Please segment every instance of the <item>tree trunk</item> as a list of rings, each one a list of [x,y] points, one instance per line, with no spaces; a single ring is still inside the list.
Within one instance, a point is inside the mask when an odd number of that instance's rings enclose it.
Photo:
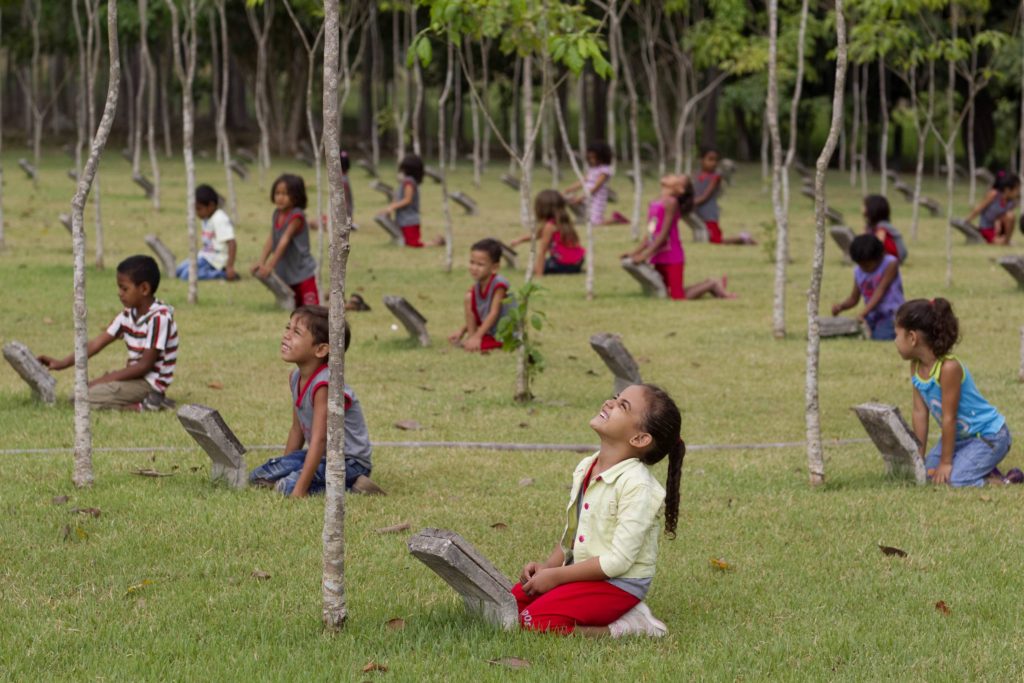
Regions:
[[[519,120],[521,116],[522,100],[522,94],[520,84],[521,74],[523,66],[523,61],[521,57],[516,56],[514,64],[512,82],[512,110],[509,116],[510,123],[509,128],[509,144],[513,151],[509,158],[510,168],[510,172],[512,172],[517,162],[516,158],[520,153],[518,141]]]
[[[955,149],[957,130],[954,119],[955,95],[955,83],[956,77],[955,62],[952,57],[948,60],[947,105],[947,138],[944,142],[947,171],[946,183],[947,195],[947,205],[945,233],[946,237],[946,266],[945,283],[947,288],[952,286],[952,227],[950,223],[954,215]],[[952,40],[955,44],[958,37],[958,13],[956,3],[951,3],[951,26]]]
[[[138,8],[140,28],[139,47],[139,76],[134,106],[135,114],[135,121],[133,129],[134,134],[132,140],[132,167],[133,175],[141,174],[142,137],[145,112],[144,106],[147,88],[148,72],[144,54],[147,50],[145,43],[147,39],[146,34],[147,16],[146,18],[148,0],[138,0]]]
[[[1024,68],[1021,69],[1020,80],[1019,86],[1020,90],[1020,120],[1019,143],[1017,174],[1024,174]],[[1021,64],[1024,64],[1024,39],[1021,42]],[[1020,7],[1020,15],[1024,20],[1024,0],[1022,0]]]
[[[489,60],[490,40],[486,38],[482,40],[480,48],[481,58],[482,91],[480,101],[478,104],[481,112],[485,118],[490,116],[489,102],[490,86]],[[484,172],[490,160],[491,131],[490,127],[485,125],[482,131],[483,138],[482,143],[482,165]]]
[[[160,87],[160,99],[161,115],[164,144],[164,153],[166,158],[170,158],[172,154],[171,115],[167,72],[169,67],[165,65],[158,65],[158,72]],[[173,60],[173,55],[168,58]]]
[[[976,85],[978,54],[977,47],[972,47],[970,76],[967,80],[967,130],[965,135],[968,164],[969,197],[968,202],[971,206],[975,205],[977,189],[977,180],[975,176],[976,167],[975,124],[976,113],[975,106],[977,91]]]
[[[525,280],[528,284],[533,278],[533,267],[536,257],[536,231],[532,223],[530,207],[532,201],[531,184],[535,142],[538,130],[534,123],[532,56],[528,55],[522,58],[522,91],[524,147],[521,162],[520,207],[521,226],[531,234],[529,255],[525,272]],[[519,348],[516,355],[516,379],[515,400],[519,402],[530,401],[532,397],[529,385],[528,362],[525,345]],[[544,95],[543,91],[538,116],[543,114]]]
[[[822,485],[825,480],[824,462],[821,435],[818,376],[820,353],[819,307],[824,262],[826,210],[825,194],[826,190],[825,176],[836,147],[839,130],[842,125],[847,57],[846,30],[842,0],[835,0],[835,17],[837,41],[836,68],[830,128],[825,145],[817,160],[815,179],[815,244],[810,285],[807,304],[808,332],[806,367],[805,406],[808,468],[810,485]]]
[[[274,11],[273,0],[264,0],[263,7],[262,24],[257,18],[255,8],[246,2],[246,12],[249,25],[257,44],[257,64],[254,88],[254,100],[255,110],[260,136],[258,152],[260,171],[260,181],[262,186],[264,171],[270,167],[269,116],[269,104],[266,90],[267,84],[267,49],[269,34],[273,21]]]
[[[869,65],[863,64],[862,69],[861,115],[862,119],[861,124],[862,138],[860,158],[860,170],[861,192],[865,197],[868,193],[868,162],[869,118],[867,105],[869,88]]]
[[[919,110],[920,102],[917,92],[916,68],[911,66],[909,82],[915,119],[915,130],[917,137],[917,150],[913,199],[911,230],[911,239],[916,241],[918,233],[921,191],[924,168],[926,145],[929,129],[932,125],[934,116],[935,88],[934,61],[929,61],[928,104],[925,120],[921,122]]]
[[[88,69],[89,73],[87,83],[87,96],[88,126],[90,131],[96,130],[95,89],[98,77],[100,54],[98,42],[100,38],[99,9],[99,0],[85,0],[88,24],[86,35],[86,46],[89,65]],[[95,264],[98,269],[104,269],[104,239],[102,223],[100,174],[98,166],[92,180],[95,227]]]
[[[452,88],[455,62],[455,46],[453,40],[448,40],[446,74],[444,84],[438,102],[438,147],[439,169],[441,176],[442,206],[445,224],[445,272],[451,273],[453,263],[453,233],[452,220],[448,195],[448,169],[446,161],[446,107],[449,94]]]
[[[553,107],[560,137],[571,168],[584,194],[585,205],[589,206],[592,197],[585,180],[585,174],[574,155],[565,122],[560,101],[556,100]],[[588,208],[586,215],[586,241],[587,245],[586,266],[585,294],[588,301],[592,301],[594,297],[594,269],[595,251],[594,228]],[[617,28],[613,26],[610,30],[609,38],[610,44],[615,41]],[[534,260],[527,266],[532,270]],[[540,227],[536,226],[535,231]]]
[[[483,157],[481,146],[481,135],[479,106],[476,98],[470,97],[470,106],[472,134],[473,178],[474,186],[479,188],[481,184]],[[472,45],[467,41],[465,48],[465,56],[468,69],[468,78],[471,82],[471,87],[476,88],[475,69]]]
[[[331,152],[327,157],[331,234],[330,257],[330,379],[328,397],[326,464],[326,483],[323,530],[322,618],[325,629],[331,632],[340,631],[347,617],[345,586],[345,552],[344,529],[345,507],[344,414],[344,375],[345,283],[351,222],[344,196],[340,155]],[[325,0],[323,91],[323,139],[326,150],[340,150],[340,141],[338,124],[339,0]]]
[[[797,70],[795,78],[794,89],[790,105],[788,145],[780,178],[782,187],[782,200],[783,212],[787,218],[787,241],[788,239],[788,214],[790,203],[789,171],[794,161],[797,141],[797,134],[798,114],[804,75],[805,40],[809,0],[803,0],[801,10],[798,34],[797,53]]]
[[[852,114],[852,128],[849,140],[850,150],[850,188],[856,187],[858,172],[858,153],[860,122],[860,109],[861,105],[860,98],[860,70],[858,65],[854,65],[852,72],[852,97],[853,101]]]
[[[74,426],[75,430],[74,463],[72,480],[76,487],[90,486],[93,482],[90,407],[88,400],[88,331],[86,291],[84,209],[92,181],[96,173],[100,157],[110,133],[116,111],[120,79],[120,70],[117,25],[117,0],[112,0],[108,5],[107,19],[109,66],[108,85],[104,109],[99,125],[91,139],[90,151],[72,200],[72,234],[74,258],[74,293],[73,297],[75,376]]]
[[[621,52],[618,41],[613,38],[620,30],[620,17],[617,7],[617,0],[607,0],[607,14],[609,22],[609,33],[608,48],[610,67],[610,76],[607,81],[605,93],[606,139],[609,145],[614,149],[616,144],[616,100],[618,85],[620,60],[622,59]]]
[[[40,164],[41,154],[41,145],[44,111],[41,101],[40,84],[41,76],[40,53],[40,33],[39,29],[40,15],[42,10],[40,0],[27,0],[24,6],[30,23],[31,43],[30,92],[32,115],[32,142],[34,165],[38,169]],[[33,186],[38,188],[38,175],[33,178]]]
[[[125,139],[132,162],[134,171],[134,145],[136,125],[135,121],[136,111],[134,104],[136,95],[134,78],[128,50],[124,50],[120,56],[120,61],[122,65],[122,78],[125,89],[125,97],[119,99],[124,110],[122,118],[127,120],[127,134]]]
[[[463,101],[462,100],[462,80],[461,73],[453,79],[454,97],[452,111],[452,122],[451,133],[448,137],[450,146],[449,159],[449,169],[456,170],[459,155],[461,151],[459,143],[461,138]],[[471,68],[471,56],[466,62],[467,74]]]
[[[423,153],[421,142],[422,130],[421,132],[424,89],[421,69],[419,60],[414,60],[413,66],[414,104],[412,115],[412,141],[414,153],[422,157]],[[410,1],[409,6],[409,23],[410,35],[407,45],[411,45],[413,37],[417,35],[416,4]]]
[[[776,225],[776,242],[773,310],[773,336],[777,339],[783,339],[786,333],[785,320],[785,290],[788,259],[788,220],[782,198],[783,157],[778,119],[778,0],[769,0],[769,35],[768,84],[766,102],[766,111],[772,146],[772,201]]]
[[[142,51],[142,63],[141,67],[147,70],[147,80],[151,83],[147,97],[147,145],[152,175],[153,191],[152,203],[155,210],[160,211],[160,195],[161,181],[159,164],[156,146],[156,124],[157,80],[156,69],[148,45],[148,40],[146,32],[148,23],[144,12],[140,12],[142,19],[140,25],[140,43]]]
[[[887,160],[888,152],[890,115],[888,105],[885,66],[885,56],[879,58],[878,67],[879,89],[879,101],[881,124],[881,130],[879,156],[880,184],[880,195],[887,196]]]
[[[397,4],[392,4],[392,60],[393,64],[392,93],[393,124],[396,131],[396,158],[401,159],[405,156],[406,146],[406,132],[405,128],[408,117],[408,99],[404,103],[404,107],[400,103],[402,89],[399,82],[399,74],[401,74],[403,84],[408,81],[408,72],[404,65],[403,33],[401,29],[402,23],[402,15]]]
[[[232,156],[229,137],[226,126],[230,80],[230,49],[228,25],[226,19],[225,0],[215,0],[215,5],[220,27],[220,93],[217,99],[219,103],[216,113],[216,129],[219,146],[221,150],[227,191],[228,209],[235,223],[238,224],[239,220],[236,195],[232,170]],[[211,29],[211,43],[216,43],[216,31]],[[211,15],[211,26],[216,24],[215,18]]]

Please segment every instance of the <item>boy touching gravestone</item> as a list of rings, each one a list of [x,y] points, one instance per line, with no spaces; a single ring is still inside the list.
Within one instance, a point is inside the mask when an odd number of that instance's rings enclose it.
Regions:
[[[297,366],[289,378],[292,400],[292,424],[285,447],[285,455],[271,459],[251,472],[250,483],[271,487],[283,495],[297,497],[324,492],[326,487],[327,390],[329,385],[329,313],[326,307],[308,304],[297,309],[292,313],[281,343],[281,358]],[[372,451],[367,427],[360,403],[348,385],[344,386],[344,433],[345,489],[358,493],[382,495],[386,493],[370,479]],[[352,338],[346,324],[344,342],[346,351]]]
[[[88,342],[87,353],[90,358],[118,338],[123,338],[128,349],[128,361],[125,367],[105,374],[89,382],[88,400],[93,407],[138,411],[162,409],[173,405],[164,395],[173,380],[178,348],[178,334],[171,307],[154,297],[160,282],[160,269],[152,257],[137,254],[118,264],[116,278],[119,297],[125,308],[110,324],[105,331]],[[74,365],[74,353],[60,360],[44,355],[37,359],[50,370],[60,370]]]

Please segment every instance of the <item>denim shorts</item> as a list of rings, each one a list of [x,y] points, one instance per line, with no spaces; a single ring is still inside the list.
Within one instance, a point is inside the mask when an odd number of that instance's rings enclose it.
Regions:
[[[254,469],[250,474],[250,482],[261,480],[275,482],[274,490],[286,496],[291,494],[301,474],[307,451],[305,448],[277,458],[272,458],[262,465]],[[345,489],[351,489],[352,485],[359,476],[369,476],[372,470],[351,459],[345,458]],[[308,494],[323,493],[326,487],[325,468],[327,458],[323,458],[317,468],[307,491]]]
[[[896,339],[894,317],[886,317],[875,322],[871,329],[871,339],[878,341],[891,341]]]
[[[216,268],[212,265],[201,255],[198,258],[197,280],[227,279],[226,270]],[[178,266],[176,270],[176,276],[178,279],[187,280],[189,275],[190,259],[184,259]]]
[[[997,433],[957,439],[955,443],[950,484],[955,487],[980,487],[985,485],[987,477],[1007,455],[1012,443],[1012,437],[1005,424]],[[942,438],[928,453],[925,459],[925,466],[929,474],[939,465],[942,449]]]

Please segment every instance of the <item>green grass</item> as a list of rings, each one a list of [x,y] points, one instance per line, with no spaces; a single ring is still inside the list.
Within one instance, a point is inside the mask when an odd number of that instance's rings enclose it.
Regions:
[[[455,593],[406,552],[404,535],[377,535],[375,529],[400,522],[457,529],[511,576],[528,560],[545,555],[556,538],[575,454],[375,449],[374,476],[390,496],[347,499],[347,582],[350,618],[343,634],[329,638],[319,629],[322,498],[295,502],[261,491],[233,492],[208,484],[208,463],[170,414],[94,414],[95,445],[100,448],[163,447],[158,453],[96,452],[96,486],[73,490],[69,454],[0,455],[0,679],[143,679],[504,680],[514,675],[534,680],[822,679],[1015,680],[1021,677],[1022,512],[1019,489],[955,491],[921,488],[883,477],[880,459],[869,444],[829,445],[828,440],[864,436],[848,406],[873,398],[910,408],[909,372],[891,345],[842,340],[822,345],[821,399],[828,485],[810,490],[803,449],[695,451],[686,460],[679,539],[663,543],[650,604],[671,630],[664,641],[599,642],[493,631],[464,615]],[[688,244],[687,282],[726,273],[740,300],[675,303],[646,300],[615,260],[629,245],[627,229],[598,228],[596,300],[585,302],[582,278],[548,278],[539,304],[551,321],[540,336],[549,366],[534,385],[538,400],[528,407],[513,403],[514,362],[508,354],[472,355],[448,348],[442,339],[460,324],[467,244],[480,237],[517,235],[517,196],[497,181],[497,165],[477,191],[464,164],[451,180],[478,200],[483,216],[464,219],[456,209],[457,270],[445,275],[439,250],[395,250],[370,218],[382,204],[359,169],[352,171],[360,231],[353,236],[349,290],[362,292],[374,311],[355,315],[346,376],[362,400],[373,439],[591,442],[587,420],[610,389],[612,380],[586,341],[593,331],[621,332],[646,378],[666,386],[684,410],[684,436],[691,445],[799,441],[803,436],[805,299],[813,234],[810,201],[795,195],[786,341],[770,336],[772,267],[761,250]],[[286,319],[259,284],[248,278],[239,284],[201,283],[199,305],[189,306],[184,282],[162,282],[160,296],[176,307],[182,342],[173,398],[216,406],[246,445],[281,443],[289,426],[287,372],[276,351]],[[60,354],[71,350],[71,243],[56,218],[72,194],[65,156],[47,155],[35,190],[7,154],[4,196],[8,249],[0,255],[0,343],[17,338],[39,353]],[[1024,422],[1016,368],[1022,294],[990,258],[1001,251],[955,243],[955,286],[943,287],[943,221],[926,217],[903,274],[909,296],[947,296],[956,304],[964,332],[960,352],[985,395],[1006,414],[1012,430]],[[108,153],[102,174],[108,269],[89,271],[90,331],[99,331],[118,311],[112,266],[131,253],[146,253],[142,235],[156,231],[179,256],[187,252],[180,161],[165,162],[164,210],[156,215],[129,179],[128,164]],[[58,448],[72,445],[71,374],[59,374],[57,407],[41,408],[10,368],[0,370],[0,449]],[[772,213],[756,167],[744,166],[722,202],[724,230],[759,232]],[[240,184],[239,259],[244,267],[257,255],[269,223],[268,176]],[[430,350],[413,347],[379,301],[388,293],[403,294],[426,315],[436,342]],[[847,295],[852,275],[828,243],[823,295],[826,305]],[[843,174],[830,176],[829,199],[856,227],[860,197]],[[441,230],[439,190],[429,179],[423,189],[425,234]],[[90,364],[94,374],[124,363],[123,348],[111,347]],[[506,655],[528,659],[533,667],[518,674],[486,663]],[[222,170],[204,160],[198,177],[223,191]],[[895,224],[908,231],[909,205],[894,198]],[[130,471],[150,465],[175,477],[141,478]],[[908,558],[884,557],[877,543],[900,546]],[[413,418],[425,428],[410,435],[392,425]],[[710,557],[726,559],[734,571],[721,573],[708,566]],[[361,673],[370,659],[388,665],[389,673]],[[99,519],[70,513],[71,507],[99,507]],[[630,189],[622,177],[613,183],[625,203]],[[393,616],[407,621],[401,632],[385,628]],[[275,172],[310,172],[284,162]],[[1006,464],[1024,464],[1017,446]],[[263,582],[250,577],[257,568],[272,575]],[[269,454],[250,452],[250,467]],[[942,196],[938,179],[926,191]]]

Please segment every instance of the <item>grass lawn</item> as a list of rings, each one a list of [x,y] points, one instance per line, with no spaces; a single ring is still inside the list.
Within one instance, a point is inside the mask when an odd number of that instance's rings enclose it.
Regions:
[[[871,444],[833,445],[832,440],[865,436],[849,406],[872,399],[911,408],[908,370],[891,344],[838,339],[822,345],[821,398],[828,484],[809,489],[803,448],[696,450],[685,460],[679,537],[663,543],[649,605],[671,630],[665,640],[596,641],[493,631],[465,615],[454,591],[406,552],[405,535],[379,535],[374,530],[400,522],[458,530],[512,577],[526,561],[544,557],[558,537],[570,476],[579,454],[376,448],[373,477],[390,495],[347,500],[349,624],[340,636],[324,636],[320,627],[322,497],[294,502],[261,490],[234,492],[208,484],[208,462],[171,414],[94,414],[94,446],[97,482],[91,490],[73,490],[70,453],[0,454],[0,679],[305,680],[673,680],[687,679],[1018,680],[1024,675],[1024,625],[1016,599],[1024,593],[1021,489],[937,490],[887,478]],[[645,299],[616,261],[630,243],[627,228],[598,228],[596,300],[585,301],[582,277],[546,278],[538,305],[550,318],[540,337],[548,363],[529,406],[513,403],[514,361],[509,354],[469,355],[443,341],[460,323],[469,243],[487,235],[508,239],[519,233],[517,195],[497,181],[504,167],[492,166],[479,190],[464,163],[450,182],[477,199],[482,215],[465,218],[455,206],[457,268],[444,274],[441,249],[400,250],[370,220],[383,201],[360,169],[352,170],[359,231],[353,235],[348,292],[360,291],[374,310],[354,315],[346,378],[360,396],[374,441],[440,440],[593,443],[587,422],[611,388],[611,378],[587,342],[593,332],[620,332],[648,380],[664,385],[684,409],[684,438],[691,444],[790,442],[803,439],[805,302],[814,229],[811,202],[794,192],[786,341],[771,339],[772,266],[763,249],[687,243],[687,283],[727,273],[738,301],[667,302]],[[166,279],[158,296],[175,306],[182,346],[172,398],[216,406],[245,445],[281,444],[290,425],[287,367],[277,355],[286,318],[263,287],[249,277],[236,284],[200,283],[200,303],[188,305],[185,283]],[[67,354],[72,344],[70,239],[57,220],[72,195],[67,158],[54,150],[42,162],[40,186],[34,189],[7,154],[3,203],[8,247],[0,256],[0,344],[16,338],[38,353]],[[1019,431],[1024,412],[1017,368],[1023,294],[990,258],[1005,251],[955,242],[955,285],[944,288],[944,221],[925,216],[917,241],[909,241],[909,206],[893,192],[894,223],[907,234],[911,255],[902,272],[909,297],[948,296],[960,316],[964,339],[958,349],[983,392]],[[89,329],[95,335],[118,312],[113,266],[126,255],[148,252],[142,236],[155,231],[181,258],[186,252],[184,179],[179,158],[164,162],[163,210],[157,214],[130,180],[129,165],[109,151],[101,171],[107,269],[88,271]],[[0,449],[69,448],[73,442],[70,370],[59,374],[57,407],[40,407],[6,364],[0,370]],[[743,166],[722,201],[725,233],[749,230],[760,238],[772,212],[756,166]],[[246,271],[268,234],[270,173],[239,184],[239,263]],[[380,302],[383,294],[404,294],[427,318],[436,343],[427,350],[414,346]],[[827,246],[822,309],[847,295],[852,277],[831,241]],[[859,230],[860,197],[843,173],[829,177],[829,200]],[[441,231],[440,187],[427,179],[422,190],[425,238]],[[113,346],[91,362],[91,375],[124,364],[123,347]],[[209,158],[198,163],[198,178],[224,191],[222,168]],[[487,662],[502,657],[526,658],[532,667],[518,673]],[[623,176],[613,181],[625,213],[630,187]],[[151,480],[131,473],[150,466],[175,476]],[[878,543],[906,549],[907,558],[883,557]],[[313,173],[286,160],[272,173]],[[401,432],[395,421],[420,421],[421,432]],[[250,468],[272,454],[259,449],[248,454]],[[943,180],[929,180],[926,191],[941,199]],[[1019,445],[1004,464],[1024,467]],[[389,672],[361,672],[369,661],[385,664]],[[712,569],[710,558],[724,559],[731,571]],[[957,211],[966,213],[966,188],[960,188]],[[99,518],[69,511],[99,507]],[[405,620],[403,630],[386,628],[395,617]],[[159,446],[157,453],[115,450]],[[92,208],[85,215],[92,249]]]

